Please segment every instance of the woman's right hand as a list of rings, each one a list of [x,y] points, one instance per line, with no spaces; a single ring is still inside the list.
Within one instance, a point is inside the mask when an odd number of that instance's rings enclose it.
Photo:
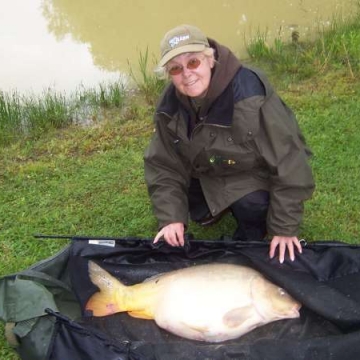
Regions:
[[[165,226],[159,231],[154,239],[153,244],[157,243],[162,237],[169,245],[174,246],[184,246],[184,231],[185,227],[183,223],[172,223]]]

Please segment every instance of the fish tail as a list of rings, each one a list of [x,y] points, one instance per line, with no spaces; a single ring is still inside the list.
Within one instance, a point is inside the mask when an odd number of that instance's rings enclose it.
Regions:
[[[118,280],[91,260],[88,264],[89,276],[94,284],[99,287],[100,291],[91,296],[86,305],[85,309],[92,312],[93,316],[104,316],[114,314],[114,313],[126,311],[124,307],[125,304],[121,304],[118,299],[125,298],[127,287]]]

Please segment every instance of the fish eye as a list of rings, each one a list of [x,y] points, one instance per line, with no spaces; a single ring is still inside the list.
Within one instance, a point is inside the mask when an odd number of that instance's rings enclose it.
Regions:
[[[286,291],[284,289],[280,288],[279,287],[278,291],[280,295],[281,296],[285,296],[286,295]]]

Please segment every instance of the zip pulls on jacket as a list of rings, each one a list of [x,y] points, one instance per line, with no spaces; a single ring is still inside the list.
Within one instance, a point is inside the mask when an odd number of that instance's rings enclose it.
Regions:
[[[218,164],[235,165],[236,163],[236,161],[231,159],[224,159],[222,156],[218,155],[212,155],[209,160],[210,163],[213,164]]]

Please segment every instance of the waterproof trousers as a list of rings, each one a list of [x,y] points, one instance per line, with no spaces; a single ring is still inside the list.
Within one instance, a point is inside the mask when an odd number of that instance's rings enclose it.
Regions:
[[[233,235],[233,240],[250,241],[256,241],[263,240],[266,235],[266,221],[269,204],[269,193],[264,190],[259,190],[250,193],[235,201],[231,204],[230,209],[237,222],[237,227]],[[198,179],[193,178],[190,185],[188,194],[190,219],[201,224],[204,219],[212,216],[208,207]]]

